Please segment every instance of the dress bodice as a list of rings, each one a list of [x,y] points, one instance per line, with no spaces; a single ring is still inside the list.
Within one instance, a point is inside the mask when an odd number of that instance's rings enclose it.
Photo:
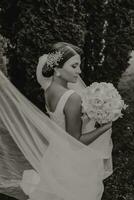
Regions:
[[[54,112],[49,111],[48,107],[46,107],[48,113],[51,119],[62,128],[65,130],[65,121],[64,108],[66,104],[66,103],[69,98],[75,91],[71,90],[67,90],[60,98],[59,102],[57,104],[56,108]]]
[[[67,90],[61,97],[58,103],[57,104],[56,108],[54,112],[51,112],[48,108],[47,106],[46,108],[48,113],[51,119],[62,128],[65,130],[65,121],[64,108],[66,104],[66,103],[69,98],[75,91],[73,90]],[[83,135],[85,133],[93,130],[95,126],[95,122],[94,121],[89,119],[89,118],[86,114],[82,114],[81,118],[82,122],[82,131]]]

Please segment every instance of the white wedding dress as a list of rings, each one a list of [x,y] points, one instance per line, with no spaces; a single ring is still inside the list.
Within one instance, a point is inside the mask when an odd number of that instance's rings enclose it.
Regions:
[[[31,200],[37,199],[42,200],[45,198],[47,200],[53,200],[51,199],[57,200],[64,199],[62,200],[71,199],[87,199],[91,200],[95,198],[96,200],[100,200],[102,196],[103,190],[103,186],[102,179],[107,178],[112,172],[112,168],[111,170],[112,163],[108,161],[111,161],[111,151],[112,147],[106,140],[107,148],[102,146],[100,150],[100,140],[98,140],[89,145],[89,148],[97,149],[101,152],[100,156],[102,156],[102,161],[105,158],[107,162],[103,163],[105,168],[101,168],[98,170],[94,164],[90,167],[88,172],[90,175],[89,179],[86,178],[87,174],[84,175],[84,171],[85,166],[83,165],[82,158],[79,158],[78,165],[72,168],[72,164],[73,160],[71,162],[71,155],[67,155],[63,158],[60,157],[59,160],[55,160],[55,156],[53,159],[49,156],[49,152],[47,158],[45,155],[42,165],[42,172],[44,176],[39,182],[33,191],[31,192],[30,197]],[[68,99],[75,91],[71,90],[67,90],[61,97],[58,103],[54,112],[51,112],[47,107],[47,111],[51,119],[63,129],[65,130],[65,116],[63,111],[66,103]],[[82,115],[82,129],[83,135],[87,131],[92,131],[94,128],[94,122],[88,119],[87,115]],[[63,187],[62,188],[67,196],[61,197],[57,195],[57,192],[52,193],[52,185],[48,185],[53,182],[54,189],[57,187],[57,183],[59,188]],[[44,174],[43,164],[46,168],[46,163],[50,163],[48,169]],[[29,171],[26,175],[25,181],[26,183],[26,179],[29,179]],[[110,143],[111,141],[110,133],[106,133],[109,138]],[[38,178],[38,175],[36,178],[36,174],[34,174],[35,178],[35,183]],[[101,139],[103,143],[106,135]],[[93,157],[95,158],[96,155],[94,151]],[[62,176],[61,181],[59,178],[61,175],[62,172]],[[52,170],[54,175],[52,178]],[[98,175],[96,176],[97,171],[99,172]],[[70,156],[68,161],[67,156]],[[46,194],[45,191],[46,187],[47,189]],[[53,166],[51,170],[50,166]],[[72,195],[74,192],[74,198]],[[79,169],[77,172],[77,167]],[[69,192],[71,194],[68,196]],[[57,166],[57,169],[54,167]],[[50,186],[50,193],[49,191]],[[91,174],[92,171],[92,176]]]
[[[104,166],[104,179],[110,176],[113,172],[112,155],[111,155],[113,147],[112,138],[111,140],[112,129],[111,129],[107,131],[93,142],[89,145],[92,149],[96,150],[101,153]],[[47,110],[47,111],[51,119],[62,128],[65,130],[65,118],[63,110],[66,103],[71,94],[72,94],[76,91],[70,89],[61,97],[56,107],[56,108],[55,112],[50,112],[48,108],[46,106]],[[95,123],[92,119],[91,121],[86,114],[83,114],[81,118],[82,120],[82,134],[92,131],[95,129]]]
[[[54,153],[55,149],[51,149],[51,151],[46,153],[42,161],[41,167],[40,176],[33,171],[27,171],[23,180],[22,187],[28,191],[28,185],[24,185],[30,178],[32,181],[32,184],[35,183],[34,187],[29,189],[32,191],[29,194],[31,200],[36,200],[34,199],[43,200],[69,200],[67,199],[74,200],[101,200],[103,192],[103,168],[101,162],[97,164],[95,160],[97,155],[95,151],[91,152],[90,153],[90,161],[87,160],[87,167],[85,164],[85,159],[87,159],[80,150],[77,159],[75,153],[76,149],[70,149],[70,154],[67,149],[65,152],[65,148],[70,146],[70,142],[67,136],[68,143],[67,141],[67,146],[63,146],[65,154],[63,156],[62,152],[62,148],[57,151],[61,151],[61,155]],[[65,116],[63,111],[66,103],[68,99],[75,91],[71,90],[67,90],[61,97],[58,103],[54,112],[50,112],[47,107],[47,110],[51,119],[63,129],[65,130]],[[31,179],[31,175],[35,178]],[[77,162],[74,161],[77,160]]]

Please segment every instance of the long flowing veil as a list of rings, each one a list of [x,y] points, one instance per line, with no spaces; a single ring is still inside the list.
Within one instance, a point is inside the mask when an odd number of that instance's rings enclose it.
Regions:
[[[77,166],[78,164],[80,170],[84,169],[87,178],[87,182],[92,181],[91,187],[93,196],[92,200],[96,199],[96,188],[94,184],[96,184],[98,179],[102,181],[103,174],[102,169],[102,160],[99,152],[90,148],[90,146],[84,145],[68,134],[56,124],[49,119],[49,117],[44,114],[17,90],[3,74],[4,73],[0,72],[0,120],[2,121],[3,131],[3,138],[5,135],[5,130],[9,132],[6,134],[10,134],[14,141],[17,145],[20,150],[20,155],[17,156],[22,156],[21,151],[24,156],[21,162],[22,170],[20,170],[14,168],[20,159],[20,157],[15,156],[15,146],[14,151],[10,152],[6,152],[6,145],[10,146],[10,144],[7,140],[4,147],[4,140],[0,139],[1,145],[3,141],[3,146],[0,147],[2,150],[0,153],[0,188],[8,188],[9,191],[11,187],[18,187],[20,183],[22,176],[22,171],[30,168],[40,174],[41,172],[41,164],[44,156],[49,154],[49,159],[55,153],[57,157],[52,160],[54,165],[58,156],[62,158],[66,157],[66,161],[69,165]],[[57,191],[62,195],[67,195],[65,191],[58,188]],[[28,164],[23,168],[24,162]],[[12,196],[18,196],[13,192]],[[70,183],[74,184],[72,179]],[[14,174],[10,173],[14,171]],[[7,193],[6,191],[3,193]]]

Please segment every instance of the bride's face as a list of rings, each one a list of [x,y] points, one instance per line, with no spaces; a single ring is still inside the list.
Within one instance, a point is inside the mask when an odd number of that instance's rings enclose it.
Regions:
[[[80,56],[78,55],[76,55],[72,57],[67,61],[66,61],[62,68],[58,69],[60,73],[62,79],[63,79],[68,82],[74,83],[77,82],[77,79],[79,75],[81,72],[80,66],[81,62]]]

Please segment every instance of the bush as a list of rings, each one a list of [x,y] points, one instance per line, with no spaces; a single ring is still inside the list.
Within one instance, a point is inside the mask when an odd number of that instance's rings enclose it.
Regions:
[[[9,45],[7,55],[9,59],[8,71],[12,81],[19,89],[22,92],[32,101],[37,105],[41,105],[44,109],[44,99],[43,99],[38,85],[36,81],[35,72],[39,56],[48,52],[52,42],[63,41],[70,42],[83,48],[85,59],[82,66],[82,76],[88,86],[91,82],[98,81],[110,81],[116,85],[122,73],[128,66],[129,55],[133,46],[134,38],[134,33],[131,24],[132,12],[134,9],[134,4],[132,0],[99,0],[95,1],[89,0],[85,1],[79,0],[70,0],[66,1],[60,0],[35,0],[34,3],[30,0],[20,1],[22,0],[14,0],[10,2],[6,0],[1,0],[0,4],[1,10],[0,15],[1,33],[5,36],[10,39],[10,47]]]

